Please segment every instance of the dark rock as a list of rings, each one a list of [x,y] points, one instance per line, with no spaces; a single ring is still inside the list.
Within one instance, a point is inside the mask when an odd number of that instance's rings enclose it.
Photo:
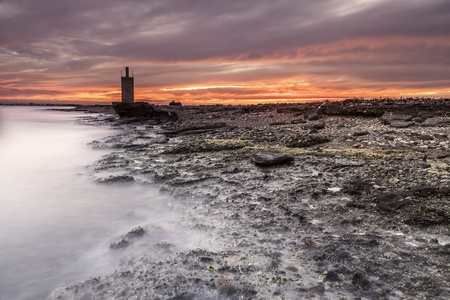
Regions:
[[[316,114],[313,114],[309,116],[308,120],[313,121],[320,120],[322,117],[320,115]]]
[[[356,137],[363,136],[369,134],[369,132],[365,130],[363,131],[357,131],[353,132],[353,133],[352,135]]]
[[[144,235],[145,233],[145,231],[143,227],[139,226],[135,228],[134,228],[126,234],[126,238],[129,239],[140,237]]]
[[[361,272],[357,272],[353,275],[352,279],[352,283],[358,286],[363,289],[367,290],[370,286],[370,281],[365,278],[364,274],[360,273]]]
[[[180,102],[178,102],[174,100],[173,100],[167,105],[172,106],[182,106],[182,103]]]
[[[314,129],[319,130],[325,128],[325,123],[321,122],[315,122],[313,123],[307,123],[304,125],[302,125],[302,128],[305,129]]]
[[[295,159],[292,156],[278,152],[262,152],[258,153],[255,153],[251,155],[251,159],[254,164],[260,166],[270,166],[284,164],[290,163]]]
[[[405,198],[411,194],[407,192],[399,191],[401,192],[389,192],[381,194],[376,195],[375,198],[375,202],[377,203],[377,207],[382,210],[390,212],[393,212],[403,207],[407,206],[411,204],[411,200],[406,200]]]
[[[325,277],[325,278],[326,281],[337,282],[342,280],[340,279],[338,274],[334,271],[328,271]]]
[[[281,122],[273,122],[268,125],[275,126],[280,125],[284,125],[287,123],[283,121],[279,121]]]
[[[198,259],[202,262],[206,262],[209,263],[213,261],[213,259],[209,257],[201,257]]]
[[[154,110],[153,106],[145,102],[124,103],[122,102],[113,102],[112,104],[115,111],[121,118],[140,117],[153,117]]]
[[[319,144],[321,144],[329,142],[330,140],[329,138],[321,135],[316,135],[312,134],[308,135],[297,134],[297,135],[285,137],[283,141],[286,147],[291,147],[289,148],[298,147],[307,147]]]
[[[122,118],[141,118],[145,120],[151,119],[162,123],[170,121],[175,121],[179,118],[175,112],[166,111],[159,109],[148,103],[144,102],[122,103],[124,102],[113,102],[112,104],[115,112]]]
[[[116,250],[119,249],[125,248],[129,246],[131,242],[137,238],[141,237],[145,234],[145,230],[140,226],[138,226],[130,231],[125,235],[121,236],[118,240],[110,244],[110,249]]]
[[[128,247],[129,243],[128,241],[124,239],[120,239],[120,240],[114,242],[109,245],[110,249],[116,250]]]
[[[362,179],[356,179],[354,180],[349,182],[343,186],[342,192],[347,193],[353,195],[361,195],[364,193],[369,193],[371,189],[371,185],[370,182]]]

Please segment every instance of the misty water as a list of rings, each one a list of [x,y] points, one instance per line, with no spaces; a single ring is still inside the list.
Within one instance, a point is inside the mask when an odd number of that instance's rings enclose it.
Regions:
[[[167,199],[157,194],[156,187],[135,184],[125,185],[99,185],[89,179],[87,166],[108,152],[104,150],[93,150],[87,145],[90,141],[117,133],[111,129],[93,126],[81,125],[75,121],[84,113],[49,110],[42,107],[22,107],[0,106],[0,299],[45,299],[52,289],[92,276],[104,275],[113,272],[118,265],[118,259],[108,247],[112,240],[141,224],[175,219],[177,215],[167,210]]]

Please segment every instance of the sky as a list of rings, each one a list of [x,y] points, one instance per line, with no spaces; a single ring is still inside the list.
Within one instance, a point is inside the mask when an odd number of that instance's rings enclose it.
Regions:
[[[135,83],[135,101],[148,101],[152,103],[167,103],[173,100],[195,104],[250,104],[270,102],[292,102],[300,100],[393,97],[450,97],[450,0],[125,0],[0,0],[0,101],[90,103],[120,101],[120,73],[128,65],[133,72]]]

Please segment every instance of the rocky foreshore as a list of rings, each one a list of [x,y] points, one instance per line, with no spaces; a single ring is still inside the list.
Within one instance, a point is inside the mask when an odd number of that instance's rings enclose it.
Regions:
[[[159,185],[160,192],[171,196],[171,209],[182,212],[182,219],[173,227],[202,234],[203,238],[194,249],[180,251],[177,242],[152,244],[149,233],[154,229],[147,224],[131,229],[110,246],[110,251],[127,251],[134,244],[144,244],[148,252],[137,256],[130,253],[115,273],[108,276],[92,278],[54,291],[48,299],[344,299],[450,299],[450,172],[450,99],[416,99],[396,100],[382,99],[375,101],[351,100],[340,102],[297,104],[272,104],[248,106],[178,106],[162,107],[176,113],[178,121],[161,124],[141,118],[117,119],[110,107],[78,108],[103,113],[83,119],[85,123],[108,124],[124,130],[121,134],[92,142],[93,148],[110,148],[115,150],[91,166],[91,177],[100,184],[126,184],[130,182]],[[155,253],[162,253],[164,259],[155,258]]]

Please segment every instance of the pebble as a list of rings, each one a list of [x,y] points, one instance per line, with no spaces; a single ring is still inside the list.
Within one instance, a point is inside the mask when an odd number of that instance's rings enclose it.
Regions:
[[[298,268],[294,266],[287,266],[286,269],[287,271],[294,272],[298,272]]]
[[[216,279],[214,284],[215,284],[216,289],[220,292],[227,294],[232,294],[236,292],[236,287],[229,281],[226,278],[222,277],[217,279]]]
[[[325,287],[320,285],[318,285],[316,286],[310,287],[308,290],[309,292],[314,293],[324,293],[325,291]]]

